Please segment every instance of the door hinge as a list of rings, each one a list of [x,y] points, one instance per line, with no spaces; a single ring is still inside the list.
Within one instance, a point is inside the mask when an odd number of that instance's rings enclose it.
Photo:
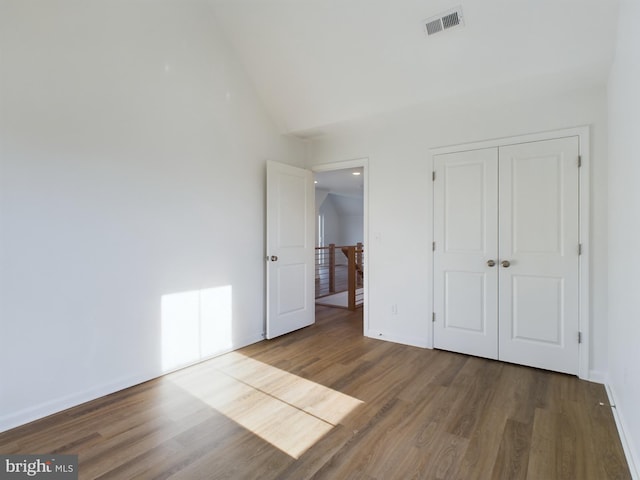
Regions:
[[[432,173],[432,181],[435,181],[436,179],[436,173],[434,170]]]
[[[579,331],[578,334],[578,343],[581,344],[582,342],[582,332]]]
[[[582,255],[582,245],[583,244],[579,243],[578,248],[578,255]]]
[[[435,251],[436,249],[436,243],[434,240],[432,243],[432,251]]]
[[[436,320],[436,316],[435,312],[432,312],[432,322],[435,322]]]
[[[579,169],[582,165],[582,159],[580,154],[578,157],[578,167]]]

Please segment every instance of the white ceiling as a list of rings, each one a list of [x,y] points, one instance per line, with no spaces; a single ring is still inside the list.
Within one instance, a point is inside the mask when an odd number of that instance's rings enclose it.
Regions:
[[[563,84],[605,82],[613,56],[618,4],[616,0],[209,0],[222,29],[252,80],[259,95],[282,131],[306,135],[325,125],[483,89],[522,83],[523,94],[535,84],[535,77],[561,78]],[[426,38],[421,20],[462,4],[465,26]]]
[[[344,196],[362,198],[364,194],[363,168],[352,168],[350,169],[344,169],[322,172],[317,172],[313,175],[316,182],[316,189],[323,190],[337,195]],[[353,172],[359,172],[361,175],[353,175]]]
[[[330,193],[323,201],[330,201],[341,216],[363,216],[364,181],[362,168],[351,168],[322,172],[317,172],[313,175],[316,182],[316,189]],[[360,175],[352,175],[357,171]]]

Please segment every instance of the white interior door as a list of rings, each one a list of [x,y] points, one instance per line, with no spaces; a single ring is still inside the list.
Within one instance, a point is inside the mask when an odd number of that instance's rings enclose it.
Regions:
[[[577,374],[579,363],[578,339],[579,323],[579,240],[578,209],[579,201],[578,180],[578,137],[565,138],[500,147],[499,152],[500,177],[499,181],[500,255],[499,280],[500,303],[499,310],[499,358],[505,361],[568,373]]]
[[[435,180],[434,187],[434,347],[577,375],[579,367],[579,207],[578,136],[438,155],[434,157]]]
[[[496,359],[498,354],[497,305],[497,251],[498,247],[497,200],[498,151],[494,148],[439,155],[435,156],[434,211],[435,251],[434,249],[434,347],[443,349]]]
[[[314,199],[315,195],[312,171],[270,161],[267,165],[267,212],[266,216],[267,234],[266,252],[267,256],[267,307],[266,338],[273,338],[309,325],[315,322],[314,287],[314,238],[315,228]]]

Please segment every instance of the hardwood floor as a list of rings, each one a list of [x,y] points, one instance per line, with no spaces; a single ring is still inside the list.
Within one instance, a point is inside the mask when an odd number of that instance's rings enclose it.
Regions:
[[[265,341],[1,434],[0,453],[78,453],[80,478],[148,479],[165,478],[198,479],[512,479],[630,479],[610,408],[602,386],[564,375],[441,351],[420,349],[362,337],[362,313],[318,306],[316,325],[270,341]]]

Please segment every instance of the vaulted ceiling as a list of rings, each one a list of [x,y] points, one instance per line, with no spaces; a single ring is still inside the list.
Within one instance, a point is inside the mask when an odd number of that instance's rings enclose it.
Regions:
[[[523,92],[551,79],[559,84],[605,83],[613,56],[618,4],[617,0],[209,0],[222,30],[252,80],[259,95],[282,132],[304,134],[325,125],[483,89],[522,85]],[[422,20],[459,5],[463,8],[464,26],[427,37]]]

